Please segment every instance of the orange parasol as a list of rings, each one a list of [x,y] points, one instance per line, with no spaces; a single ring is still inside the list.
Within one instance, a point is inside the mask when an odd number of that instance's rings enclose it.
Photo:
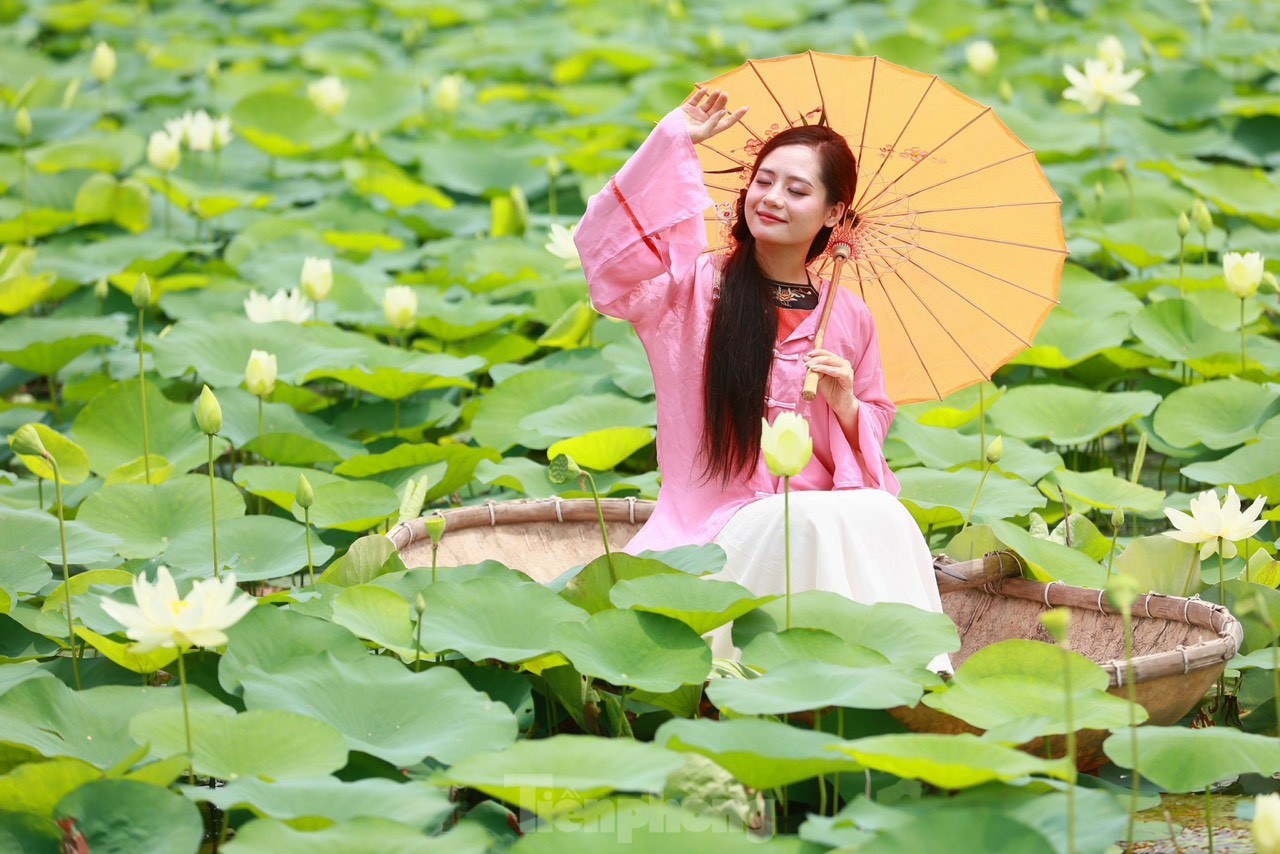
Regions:
[[[851,253],[838,282],[863,297],[875,316],[889,395],[899,404],[939,398],[984,379],[1027,346],[1054,305],[1067,252],[1057,197],[1033,154],[990,110],[937,79],[876,58],[810,53],[751,62],[700,86],[725,91],[731,107],[751,105],[743,121],[698,146],[707,188],[715,204],[707,223],[711,251],[727,251],[735,206],[760,146],[780,130],[800,124],[827,124],[845,136],[860,166],[851,228],[844,234]],[[838,265],[831,251],[814,261],[815,272],[832,279]]]

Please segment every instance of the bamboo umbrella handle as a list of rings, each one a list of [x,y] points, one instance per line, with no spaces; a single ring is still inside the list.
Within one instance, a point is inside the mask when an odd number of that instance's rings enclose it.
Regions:
[[[825,302],[814,340],[814,349],[822,348],[826,327],[836,298],[840,288],[840,281],[843,265],[850,255],[850,246],[846,241],[835,245],[834,256],[834,267],[831,280],[831,290]],[[822,375],[810,368],[806,373],[801,397],[806,401],[813,401],[817,394],[817,388]]]

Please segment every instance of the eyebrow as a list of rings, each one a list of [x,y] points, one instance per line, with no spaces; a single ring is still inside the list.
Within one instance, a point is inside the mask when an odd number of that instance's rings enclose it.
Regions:
[[[810,180],[798,175],[788,175],[784,177],[788,180],[796,180],[812,187],[814,186]],[[763,173],[776,178],[777,174],[772,169],[766,168],[760,168],[757,173]]]

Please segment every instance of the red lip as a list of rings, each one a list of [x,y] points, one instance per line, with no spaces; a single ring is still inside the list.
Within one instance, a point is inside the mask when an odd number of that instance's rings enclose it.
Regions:
[[[777,217],[764,212],[757,212],[758,219],[759,218],[766,221],[780,223],[784,221]]]

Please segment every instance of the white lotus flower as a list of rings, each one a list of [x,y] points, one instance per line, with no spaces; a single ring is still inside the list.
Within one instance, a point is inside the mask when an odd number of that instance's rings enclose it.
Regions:
[[[309,98],[319,111],[327,115],[333,116],[341,112],[347,101],[349,93],[347,89],[340,79],[331,75],[309,84],[307,92]]]
[[[252,350],[245,371],[246,386],[252,395],[265,398],[273,392],[278,374],[277,357],[273,354],[260,350]]]
[[[446,113],[456,112],[461,99],[462,88],[465,78],[459,74],[448,74],[441,78],[434,86],[433,101],[437,108]]]
[[[1101,59],[1086,59],[1083,73],[1070,65],[1064,65],[1063,71],[1071,85],[1063,94],[1064,98],[1079,102],[1091,113],[1099,112],[1106,103],[1140,105],[1140,99],[1129,90],[1146,74],[1141,70],[1125,71],[1122,64],[1112,65]]]
[[[1264,270],[1264,261],[1262,255],[1257,252],[1244,253],[1228,252],[1223,257],[1224,276],[1227,289],[1239,299],[1248,299],[1256,294],[1262,281]]]
[[[182,116],[164,121],[164,127],[166,132],[180,145],[186,142],[189,128],[193,115],[192,111],[187,111]]]
[[[573,237],[577,227],[577,223],[568,229],[558,224],[552,224],[548,235],[549,239],[544,248],[551,254],[565,261],[564,269],[574,269],[582,267],[581,259]]]
[[[761,448],[769,471],[776,476],[792,476],[800,474],[810,461],[814,450],[807,420],[795,413],[788,411],[780,414],[771,426],[763,417]]]
[[[969,43],[965,49],[966,60],[969,67],[977,74],[985,76],[993,71],[998,61],[998,54],[990,41],[980,40]]]
[[[304,261],[300,276],[300,284],[305,294],[314,302],[323,301],[330,293],[333,283],[332,265],[330,260],[311,257],[307,257]]]
[[[219,579],[207,579],[196,581],[187,597],[180,598],[174,581],[167,567],[160,566],[153,584],[141,576],[135,578],[132,588],[137,606],[120,603],[107,598],[101,600],[102,609],[125,628],[127,636],[136,641],[132,651],[144,653],[161,648],[187,649],[194,646],[213,647],[226,643],[226,631],[256,606],[253,598],[238,591],[233,573],[228,572]]]
[[[1270,792],[1269,794],[1255,796],[1255,816],[1251,824],[1251,835],[1257,854],[1280,854],[1280,794]]]
[[[102,83],[109,81],[117,71],[117,60],[115,52],[106,42],[100,41],[95,47],[90,66],[90,74],[97,80]]]
[[[155,131],[149,138],[147,149],[147,159],[151,166],[161,172],[172,172],[178,167],[181,159],[179,141],[165,131]]]
[[[314,307],[303,295],[300,289],[296,288],[287,291],[280,288],[270,299],[254,290],[244,302],[244,306],[247,318],[256,323],[265,323],[281,321],[299,324],[307,322],[313,317]]]
[[[384,296],[383,303],[384,315],[388,324],[400,330],[406,330],[415,326],[418,307],[418,300],[416,292],[409,286],[399,285],[388,288]]]
[[[191,115],[186,127],[186,141],[190,150],[203,152],[212,150],[214,145],[214,138],[215,126],[213,120],[205,110],[202,109]]]
[[[1238,551],[1234,543],[1253,536],[1266,522],[1258,519],[1267,498],[1260,495],[1246,511],[1241,512],[1239,498],[1230,485],[1227,494],[1220,506],[1215,490],[1206,490],[1190,501],[1191,515],[1172,508],[1165,508],[1164,512],[1176,529],[1163,534],[1179,541],[1201,546],[1200,557],[1203,561],[1218,551],[1220,543],[1224,559],[1235,557]]]
[[[1123,44],[1115,35],[1108,35],[1099,42],[1097,49],[1097,57],[1111,66],[1122,67],[1127,55]]]
[[[234,136],[231,131],[231,121],[230,117],[224,115],[215,120],[213,124],[213,144],[214,150],[219,151],[225,148],[233,140]]]

